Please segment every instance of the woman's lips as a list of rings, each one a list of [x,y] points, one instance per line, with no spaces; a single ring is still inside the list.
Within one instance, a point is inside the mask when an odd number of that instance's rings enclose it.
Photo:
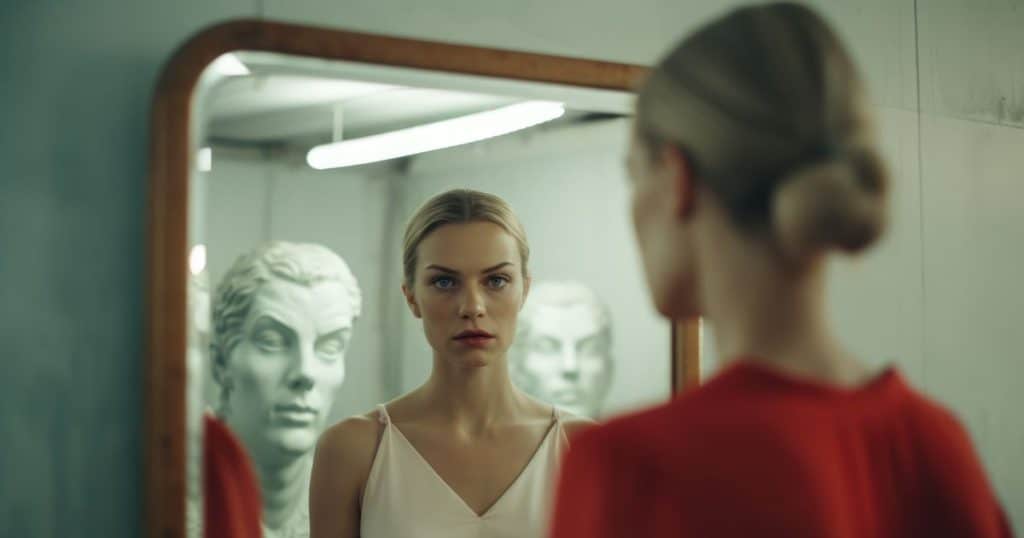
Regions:
[[[457,335],[454,339],[464,345],[471,347],[484,347],[494,340],[494,336],[482,330],[467,330]]]
[[[490,336],[468,336],[455,339],[465,345],[472,347],[484,347],[494,340],[494,337]]]

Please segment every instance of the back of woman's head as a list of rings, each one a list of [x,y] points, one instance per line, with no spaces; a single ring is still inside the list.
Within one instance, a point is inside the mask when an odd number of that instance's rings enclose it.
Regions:
[[[637,104],[637,136],[654,154],[664,143],[676,146],[685,154],[696,182],[708,188],[740,228],[772,238],[791,261],[799,261],[830,248],[856,253],[880,236],[885,226],[887,174],[878,151],[863,83],[852,60],[835,33],[813,10],[795,3],[775,3],[738,9],[701,28],[678,45],[657,65],[639,92]]]
[[[523,276],[528,276],[529,247],[523,226],[510,207],[503,199],[495,195],[469,189],[453,189],[437,195],[426,201],[415,213],[406,226],[403,243],[403,271],[405,284],[411,287],[413,283],[418,259],[418,248],[421,242],[436,229],[444,225],[477,222],[490,222],[499,226],[515,239],[519,251]]]

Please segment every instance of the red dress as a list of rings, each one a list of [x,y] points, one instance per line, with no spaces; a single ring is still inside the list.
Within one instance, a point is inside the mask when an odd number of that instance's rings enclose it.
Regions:
[[[912,390],[897,371],[890,369],[863,388],[843,389],[800,380],[748,361],[738,361],[706,384],[662,406],[581,432],[573,441],[562,468],[553,521],[552,538],[729,537],[840,538],[938,537],[1005,538],[1013,534],[963,428],[947,410]]]

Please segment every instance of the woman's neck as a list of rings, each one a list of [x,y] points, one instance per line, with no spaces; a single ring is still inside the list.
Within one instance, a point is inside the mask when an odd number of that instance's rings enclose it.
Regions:
[[[443,358],[435,358],[433,370],[429,379],[419,390],[425,404],[443,420],[450,423],[457,429],[472,435],[485,431],[494,425],[505,422],[516,416],[524,403],[522,394],[512,385],[504,358],[494,361],[486,366],[458,367]]]
[[[752,241],[741,244],[745,239],[734,239],[712,254],[701,275],[701,302],[714,334],[715,342],[721,356],[726,361],[742,358],[763,362],[795,375],[817,381],[850,386],[862,383],[871,374],[863,364],[843,350],[829,326],[825,302],[826,266],[822,258],[799,270],[787,266],[767,247]]]
[[[261,484],[262,506],[263,510],[262,519],[265,527],[271,532],[279,530],[286,526],[301,509],[306,500],[305,491],[308,487],[308,481],[312,453],[284,461],[256,465],[256,470]]]

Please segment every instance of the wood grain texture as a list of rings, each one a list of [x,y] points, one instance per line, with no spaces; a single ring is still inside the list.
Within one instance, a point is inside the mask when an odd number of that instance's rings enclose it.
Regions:
[[[672,348],[673,352],[672,371],[672,385],[674,394],[684,392],[700,383],[700,343],[701,335],[699,318],[691,318],[686,320],[676,322],[673,326],[672,335]]]

